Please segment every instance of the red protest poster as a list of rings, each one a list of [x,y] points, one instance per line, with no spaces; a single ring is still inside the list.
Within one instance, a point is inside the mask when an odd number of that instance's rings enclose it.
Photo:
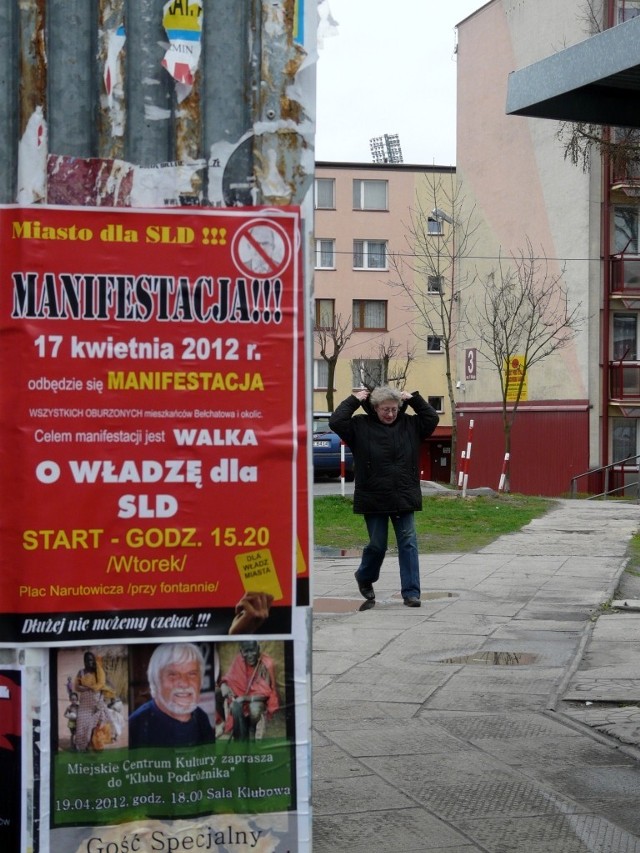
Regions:
[[[259,595],[271,605],[264,628],[275,634],[289,631],[297,561],[295,525],[299,455],[301,349],[297,341],[302,287],[299,254],[299,215],[295,209],[269,209],[193,211],[2,207],[0,213],[2,291],[0,307],[2,546],[0,581],[0,644],[53,644],[235,633],[233,620],[248,598]]]

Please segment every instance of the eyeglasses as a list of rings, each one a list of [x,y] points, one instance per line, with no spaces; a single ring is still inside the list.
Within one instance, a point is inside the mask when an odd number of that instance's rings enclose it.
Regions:
[[[397,407],[382,407],[378,410],[385,414],[395,414],[399,411]]]

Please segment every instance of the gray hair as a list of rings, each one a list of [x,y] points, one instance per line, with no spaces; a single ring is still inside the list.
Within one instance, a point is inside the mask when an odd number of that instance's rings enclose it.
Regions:
[[[402,399],[401,392],[389,386],[381,386],[375,388],[371,393],[370,398],[370,402],[373,407],[376,408],[382,403],[390,400],[398,404],[400,403]]]
[[[200,669],[201,679],[204,675],[205,663],[201,650],[193,643],[170,643],[158,645],[152,654],[148,664],[147,675],[152,697],[155,697],[160,685],[160,675],[162,670],[171,663],[179,664],[196,661]]]

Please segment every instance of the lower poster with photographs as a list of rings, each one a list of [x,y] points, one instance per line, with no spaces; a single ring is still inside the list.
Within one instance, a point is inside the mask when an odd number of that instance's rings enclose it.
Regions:
[[[51,757],[50,848],[53,853],[135,853],[226,849],[268,851],[297,851],[295,716],[292,640],[258,640],[64,648],[50,651]]]

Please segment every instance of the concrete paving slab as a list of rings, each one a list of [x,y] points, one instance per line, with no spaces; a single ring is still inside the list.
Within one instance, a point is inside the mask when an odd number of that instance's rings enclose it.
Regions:
[[[316,779],[334,780],[339,779],[352,779],[364,775],[371,775],[370,770],[363,765],[351,755],[329,741],[329,745],[320,746],[314,745],[314,774]]]
[[[348,851],[352,853],[371,853],[375,851],[383,851],[409,853],[435,853],[440,850],[449,853],[464,853],[481,849],[469,843],[469,839],[441,820],[420,808],[404,808],[394,810],[388,807],[383,810],[375,810],[362,814],[355,813],[347,818],[319,814],[314,817],[314,851]]]
[[[452,614],[449,611],[435,614],[430,619],[430,626],[440,634],[450,634],[457,636],[464,633],[468,636],[484,637],[494,632],[496,626],[510,621],[510,617],[488,616],[481,614]]]
[[[440,683],[435,680],[425,684],[389,683],[390,682],[377,684],[375,689],[376,701],[380,703],[408,703],[413,702],[421,704],[440,687]],[[363,681],[341,679],[340,681],[334,681],[319,692],[314,694],[314,702],[322,701],[326,703],[334,703],[334,708],[341,707],[340,702],[345,701],[356,702],[371,695],[372,691],[363,691]]]
[[[403,755],[416,757],[441,752],[449,753],[465,749],[464,744],[457,739],[449,735],[445,731],[423,719],[421,724],[414,719],[387,724],[383,729],[379,724],[373,723],[363,724],[358,731],[331,730],[325,727],[325,735],[352,755],[361,758],[374,756]]]
[[[574,678],[569,688],[563,695],[563,701],[616,702],[620,703],[631,702],[640,702],[640,679],[633,679],[627,678],[622,675],[617,678],[593,677],[586,675],[582,675]]]
[[[588,807],[592,807],[592,801],[600,803],[611,801],[615,802],[622,798],[632,798],[638,792],[639,772],[637,762],[633,762],[619,750],[612,750],[611,764],[607,766],[589,767],[572,765],[560,770],[528,768],[524,771],[528,776],[542,782],[564,797],[568,797],[579,802]]]
[[[314,724],[319,731],[330,731],[343,728],[352,732],[358,725],[368,722],[375,722],[379,725],[386,725],[393,720],[415,718],[421,707],[419,703],[405,703],[401,702],[381,703],[361,699],[355,700],[349,700],[345,699],[338,714],[332,700],[328,701],[314,697]]]
[[[603,615],[599,618],[597,623],[594,628],[594,638],[600,642],[615,641],[633,642],[636,643],[640,642],[640,614],[630,613],[625,614]]]
[[[536,670],[535,675],[528,667],[524,672],[518,667],[486,667],[476,666],[471,673],[469,667],[459,668],[447,683],[447,687],[452,690],[461,689],[461,685],[465,685],[472,691],[499,692],[514,692],[525,690],[529,692],[548,696],[558,677],[558,673],[556,669]]]
[[[313,667],[314,681],[321,675],[337,675],[346,672],[358,663],[361,656],[356,652],[339,652],[326,650],[324,651],[317,651],[314,655]]]
[[[428,709],[439,710],[448,709],[454,711],[470,709],[474,711],[485,711],[498,710],[502,712],[526,709],[535,709],[541,712],[545,710],[547,697],[543,694],[532,693],[528,692],[524,695],[520,692],[506,692],[498,693],[490,691],[481,692],[468,690],[463,686],[458,686],[458,689],[439,690],[430,700]]]
[[[513,738],[578,737],[583,736],[575,728],[565,724],[560,716],[556,717],[523,711],[510,713],[487,712],[479,714],[467,711],[458,713],[449,712],[441,713],[428,710],[420,714],[456,737],[473,744],[480,740],[489,739],[507,740]]]
[[[571,815],[558,814],[539,817],[494,818],[459,821],[459,828],[480,844],[490,853],[507,853],[511,851],[526,851],[530,853],[592,853],[596,851],[615,851],[619,853],[638,853],[640,845],[634,838],[608,820],[597,815]],[[505,843],[504,838],[510,839]]]
[[[326,779],[316,778],[314,788],[314,815],[329,814],[333,815],[340,814],[352,816],[360,812],[370,814],[375,811],[400,810],[415,806],[414,801],[392,784],[386,783],[378,775],[358,775],[357,786],[357,798],[353,798],[353,783],[351,779],[335,778]]]
[[[552,798],[538,786],[529,781],[515,778],[493,780],[480,780],[472,784],[449,785],[445,784],[429,789],[428,796],[429,808],[441,818],[452,821],[457,824],[459,820],[484,819],[498,815],[507,815],[511,817],[521,817],[533,815],[557,815],[560,798]],[[575,812],[578,806],[567,798],[562,804],[567,813]]]
[[[636,746],[640,743],[640,705],[633,705],[621,707],[611,703],[597,704],[591,703],[582,703],[578,706],[568,705],[563,708],[563,714],[597,731],[610,736],[621,743]]]
[[[538,767],[546,772],[553,771],[563,771],[569,766],[611,766],[611,750],[609,746],[598,743],[588,736],[572,738],[569,744],[563,736],[548,735],[544,737],[500,739],[475,739],[474,744],[498,760],[514,767],[524,766],[530,769]],[[632,764],[634,759],[629,759],[628,763]]]
[[[537,634],[549,632],[556,633],[565,633],[573,636],[581,634],[582,630],[582,626],[567,620],[551,620],[531,618],[530,614],[526,613],[518,613],[504,628],[498,628],[493,635],[494,637],[507,637],[511,634],[519,636],[521,632],[526,633]]]
[[[363,763],[388,783],[395,785],[402,791],[407,792],[418,802],[429,803],[430,792],[444,785],[468,785],[472,782],[483,781],[494,781],[498,779],[513,780],[514,775],[509,767],[471,747],[453,752],[431,754],[427,759],[412,761],[405,756],[397,756],[393,755],[362,758]]]
[[[613,697],[618,690],[634,696],[640,656],[634,657],[640,634],[626,619],[640,613],[602,613],[601,607],[612,598],[623,574],[628,540],[640,527],[640,506],[617,503],[557,501],[552,511],[523,530],[471,555],[420,555],[423,589],[455,593],[451,598],[425,601],[422,608],[409,612],[398,599],[397,557],[389,555],[376,590],[380,600],[372,610],[315,616],[314,727],[317,733],[314,767],[314,853],[416,852],[483,853],[640,853],[640,705],[624,709],[611,702],[570,701],[571,691]],[[341,558],[316,568],[315,595],[354,598],[353,572],[359,560]],[[485,652],[526,656],[526,662],[507,666],[442,661]],[[640,588],[628,587],[639,601]]]

